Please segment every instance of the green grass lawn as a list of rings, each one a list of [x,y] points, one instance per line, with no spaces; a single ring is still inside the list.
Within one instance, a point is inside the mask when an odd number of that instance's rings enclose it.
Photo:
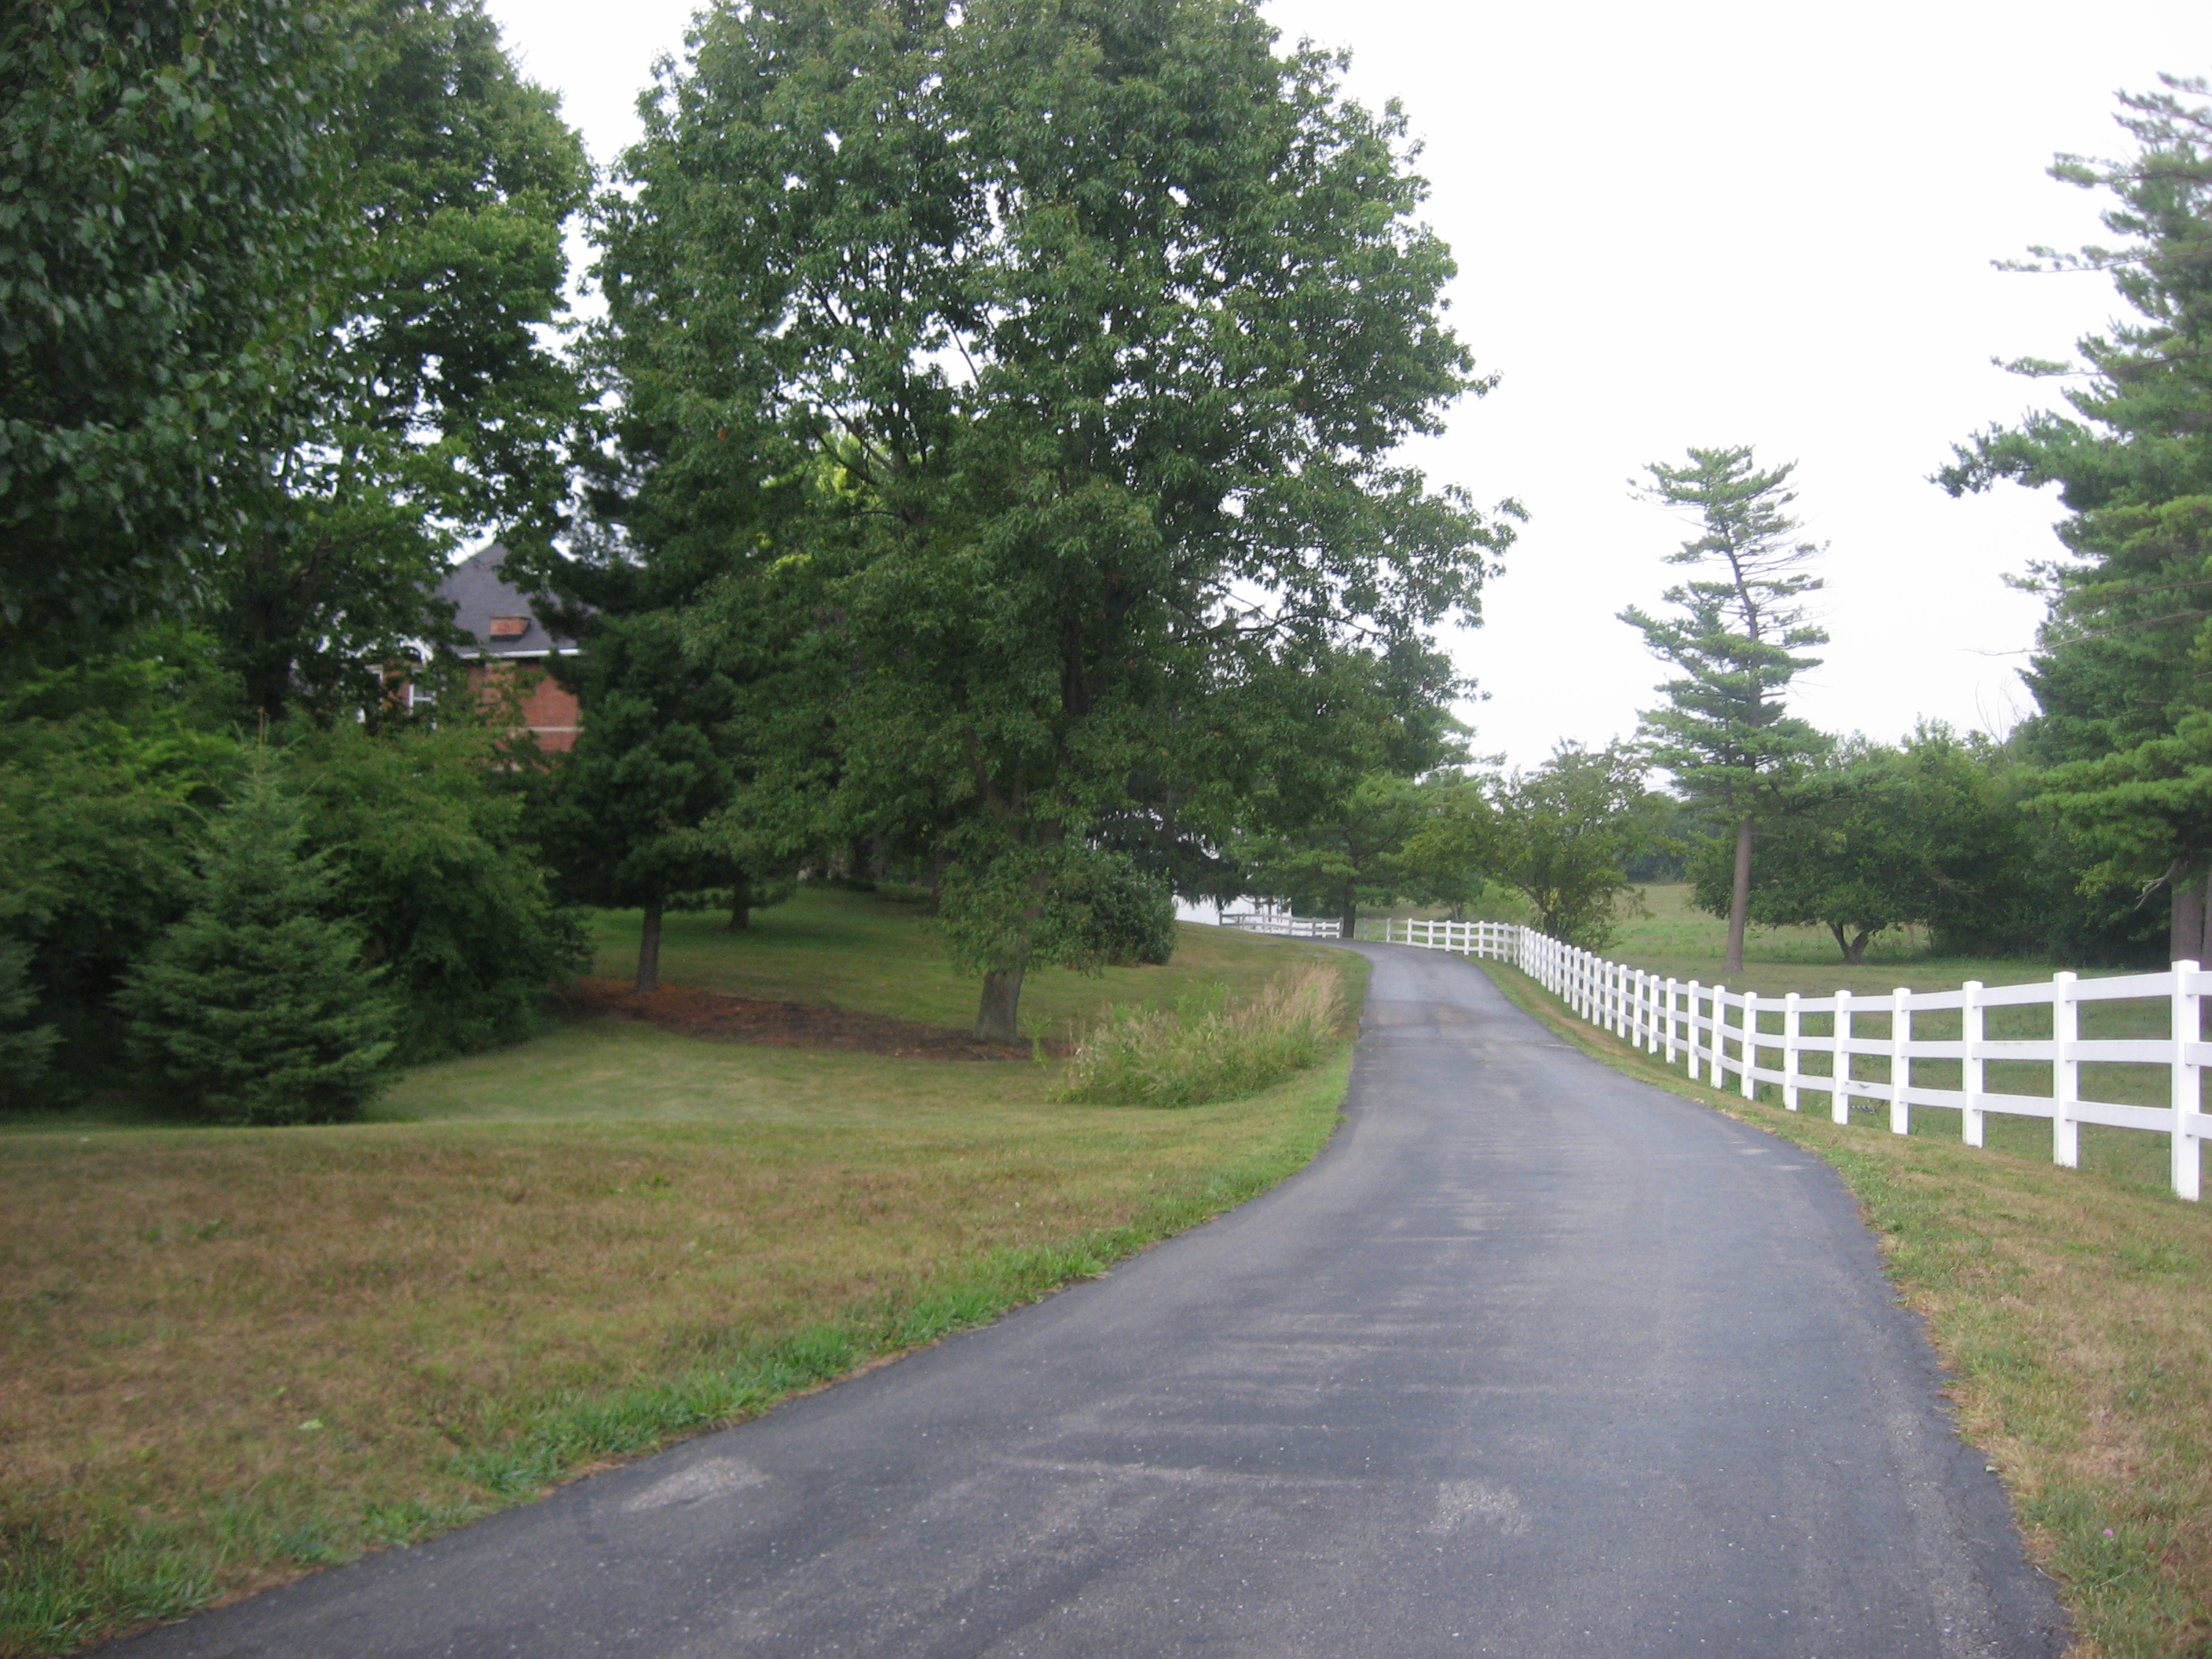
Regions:
[[[1923,991],[1954,988],[1970,978],[1991,985],[2049,978],[2055,966],[2048,963],[1995,958],[1936,958],[1927,954],[1925,936],[1916,930],[1890,930],[1870,942],[1864,963],[1845,964],[1831,934],[1820,927],[1752,928],[1747,933],[1744,971],[1733,975],[1723,972],[1727,921],[1694,908],[1687,885],[1654,885],[1641,890],[1643,912],[1622,915],[1613,942],[1601,954],[1648,972],[1778,995],[1794,990],[1808,995],[1826,995],[1845,988],[1856,996],[1885,994],[1899,987]]]
[[[784,904],[754,912],[749,929],[732,934],[724,913],[678,913],[665,918],[660,975],[669,982],[755,998],[802,1001],[961,1030],[973,1029],[980,982],[953,971],[920,894],[895,889],[872,895],[804,883]],[[1060,969],[1034,969],[1024,980],[1020,1015],[1024,1032],[1054,1039],[1086,1029],[1115,1004],[1163,1006],[1206,983],[1225,983],[1233,999],[1248,994],[1278,969],[1285,956],[1231,930],[1184,924],[1170,964],[1108,969],[1095,975]],[[641,915],[635,911],[605,911],[592,918],[596,975],[628,980],[635,975]]]
[[[1832,1163],[1858,1198],[1905,1301],[1923,1316],[1947,1367],[1963,1434],[1999,1469],[2037,1560],[2057,1578],[2076,1627],[2071,1659],[2151,1659],[2212,1654],[2212,1206],[2185,1203],[2164,1190],[2162,1139],[2085,1127],[2081,1170],[2051,1165],[2046,1127],[1992,1116],[1988,1150],[1959,1146],[1955,1113],[1916,1112],[1912,1133],[1899,1137],[1860,1115],[1847,1126],[1705,1087],[1582,1022],[1517,969],[1482,964],[1509,996],[1583,1048],[1624,1070],[1806,1146]],[[2155,1181],[2129,1161],[2128,1143],[2156,1150]],[[2015,1146],[2007,1125],[2042,1133]]]
[[[994,1315],[1254,1194],[1306,1163],[1334,1128],[1350,1065],[1347,1042],[1320,1069],[1249,1098],[1175,1111],[1059,1103],[1059,1063],[917,1060],[698,1041],[624,1020],[568,1022],[521,1046],[410,1070],[362,1124],[271,1130],[191,1127],[90,1113],[17,1125],[0,1143],[0,1653],[60,1654],[102,1632],[178,1613],[530,1498],[567,1474],[763,1408],[791,1391]],[[667,980],[957,1024],[964,995],[914,906],[817,889],[734,936],[686,918],[672,926]],[[1113,1000],[1169,1002],[1209,981],[1247,988],[1317,959],[1340,969],[1355,1007],[1366,964],[1346,953],[1191,929],[1174,964],[1091,978],[1039,975],[1037,1007],[1086,1024]],[[601,919],[615,952],[634,920]]]

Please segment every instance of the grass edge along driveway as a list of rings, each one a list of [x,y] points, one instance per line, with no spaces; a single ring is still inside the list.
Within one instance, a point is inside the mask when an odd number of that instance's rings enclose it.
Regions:
[[[1498,963],[1478,963],[1510,999],[1597,1060],[1802,1146],[1832,1164],[1858,1200],[1904,1303],[1922,1316],[1947,1371],[1962,1435],[2001,1474],[2035,1562],[2056,1580],[2075,1627],[2070,1659],[2148,1659],[2212,1654],[2212,1207],[2186,1204],[2158,1188],[1962,1146],[1929,1132],[1899,1137],[1869,1121],[1844,1125],[1702,1085],[1573,1017],[1529,976]],[[1931,1131],[1955,1114],[1916,1113]]]
[[[0,1245],[10,1362],[0,1370],[0,1655],[53,1655],[143,1621],[173,1618],[381,1547],[420,1540],[603,1465],[761,1413],[785,1397],[998,1316],[1257,1195],[1307,1164],[1334,1130],[1350,1073],[1349,1042],[1321,1068],[1247,1099],[1171,1112],[1054,1103],[1059,1066],[897,1060],[700,1042],[622,1021],[569,1025],[518,1050],[452,1063],[598,1102],[583,1121],[503,1111],[301,1130],[118,1129],[0,1136],[0,1192],[19,1225]],[[1256,939],[1221,943],[1283,961],[1311,951]],[[1367,964],[1334,951],[1356,1009]]]

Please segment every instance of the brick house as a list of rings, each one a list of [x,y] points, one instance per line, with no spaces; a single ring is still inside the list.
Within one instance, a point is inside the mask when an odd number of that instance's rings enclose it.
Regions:
[[[577,700],[552,678],[545,665],[553,653],[574,650],[574,641],[551,635],[535,614],[526,597],[504,580],[501,571],[507,550],[495,541],[451,569],[434,591],[453,605],[456,623],[472,641],[456,653],[466,664],[471,690],[486,701],[519,690],[522,721],[545,752],[562,752],[573,748],[580,723]]]

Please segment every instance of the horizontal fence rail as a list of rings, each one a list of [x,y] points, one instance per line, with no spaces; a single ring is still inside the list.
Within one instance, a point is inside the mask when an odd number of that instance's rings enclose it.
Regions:
[[[2183,1199],[2200,1199],[2200,1142],[2212,1133],[2212,1115],[2203,1112],[2201,1079],[2212,1045],[2202,1040],[2201,1010],[2212,975],[2189,961],[2164,972],[2085,980],[2062,971],[2045,982],[1992,987],[1972,981],[1950,992],[1896,991],[1887,996],[1773,996],[1653,975],[1514,924],[1393,919],[1361,924],[1358,937],[1504,961],[1533,976],[1584,1020],[1685,1068],[1689,1077],[1755,1098],[1759,1084],[1771,1084],[1790,1111],[1808,1095],[1824,1097],[1833,1121],[1848,1123],[1854,1099],[1885,1108],[1893,1133],[1908,1133],[1914,1106],[1958,1109],[1965,1143],[1982,1146],[1989,1113],[2049,1119],[2056,1164],[2078,1166],[2080,1127],[2085,1122],[2168,1135],[2172,1189]],[[2164,1003],[2166,1015],[2164,1036],[2082,1036],[2084,1007]],[[2165,1073],[2162,1106],[2108,1101],[2084,1092],[2083,1066],[2096,1066],[2099,1083],[2154,1067]],[[2021,1089],[2047,1080],[2048,1093]],[[1956,1073],[1955,1088],[1936,1080]]]
[[[1342,938],[1342,925],[1340,921],[1296,917],[1286,913],[1233,913],[1221,915],[1218,925],[1249,932],[1291,937],[1338,939]]]

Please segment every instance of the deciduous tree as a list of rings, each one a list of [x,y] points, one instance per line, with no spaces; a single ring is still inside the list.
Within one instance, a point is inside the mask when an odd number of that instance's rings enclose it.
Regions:
[[[1538,931],[1591,950],[1609,944],[1622,902],[1634,891],[1626,872],[1627,862],[1656,842],[1670,803],[1646,787],[1647,759],[1639,750],[1617,741],[1599,750],[1563,741],[1543,764],[1529,772],[1513,771],[1497,780],[1492,790],[1494,817],[1486,872],[1529,901]]]
[[[344,267],[349,239],[331,128],[344,92],[343,65],[331,9],[290,0],[20,0],[0,12],[0,656],[45,658],[108,647],[119,627],[180,612],[197,599],[196,562],[208,545],[236,530],[242,492],[268,465],[270,415],[295,382],[333,270]]]
[[[944,888],[950,925],[982,941],[981,1031],[1012,1036],[1023,974],[1060,949],[1054,887],[1085,866],[1098,828],[1132,808],[1139,787],[1190,792],[1221,701],[1322,649],[1409,640],[1452,611],[1469,613],[1501,529],[1392,458],[1401,438],[1437,429],[1446,404],[1481,383],[1440,314],[1450,256],[1415,216],[1423,191],[1396,109],[1374,113],[1341,96],[1335,61],[1309,47],[1279,55],[1269,26],[1243,0],[1000,0],[963,4],[787,0],[705,13],[685,59],[661,83],[621,192],[604,201],[605,362],[621,392],[622,514],[644,558],[803,593],[808,647],[839,668],[829,708],[845,822],[881,802],[929,802],[956,875]]]
[[[1750,920],[1765,926],[1820,926],[1831,931],[1844,963],[1859,963],[1870,941],[1888,929],[1924,923],[1954,940],[2016,940],[2035,852],[2017,793],[2001,775],[2002,759],[1985,740],[1961,739],[1942,725],[1924,725],[1899,747],[1853,738],[1798,776],[1762,830],[1762,850],[1750,891]],[[1718,914],[1729,904],[1732,872],[1717,845],[1702,850],[1694,872],[1698,904]]]
[[[385,716],[391,667],[449,629],[432,592],[456,544],[496,537],[515,553],[541,550],[561,524],[582,392],[556,337],[568,271],[562,228],[586,198],[590,174],[579,136],[559,118],[556,96],[520,76],[480,0],[349,0],[335,20],[355,65],[340,128],[330,140],[344,155],[344,204],[352,234],[343,265],[327,276],[325,325],[299,343],[296,374],[282,404],[290,435],[256,485],[239,492],[244,522],[222,543],[212,569],[221,642],[251,708],[273,720],[302,707],[320,720]]]

